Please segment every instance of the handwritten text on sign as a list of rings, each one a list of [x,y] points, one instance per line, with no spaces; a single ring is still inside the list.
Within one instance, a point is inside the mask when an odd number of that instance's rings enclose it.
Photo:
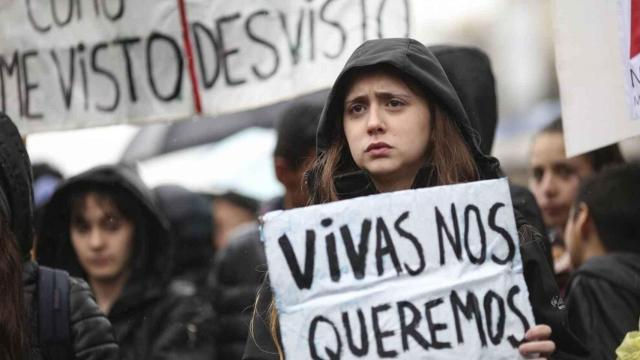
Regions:
[[[335,359],[376,358],[463,358],[472,354],[488,358],[518,358],[517,347],[525,332],[534,322],[523,275],[517,236],[507,181],[503,179],[465,184],[384,194],[282,212],[269,213],[264,217],[263,235],[265,239],[271,285],[275,294],[285,354],[290,358]]]
[[[116,123],[134,123],[180,119],[195,115],[194,93],[201,98],[204,114],[213,115],[258,107],[330,87],[350,53],[365,39],[409,36],[409,0],[236,0],[186,0],[186,30],[191,37],[191,52],[183,40],[183,29],[177,0],[1,0],[0,5],[0,110],[10,115],[23,133],[105,125]],[[198,86],[192,88],[191,73]],[[193,67],[189,66],[189,54],[193,60]]]

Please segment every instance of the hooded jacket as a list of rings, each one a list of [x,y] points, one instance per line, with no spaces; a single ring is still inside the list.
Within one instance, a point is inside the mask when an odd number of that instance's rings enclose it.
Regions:
[[[591,258],[573,273],[569,281],[567,293],[567,305],[569,312],[569,321],[578,336],[587,346],[591,353],[591,359],[616,359],[615,351],[622,341],[627,332],[637,330],[640,314],[640,255],[631,253],[614,253]]]
[[[479,138],[471,123],[455,88],[452,84],[437,57],[422,44],[412,39],[400,38],[372,40],[367,41],[354,51],[336,80],[330,92],[320,120],[317,136],[317,155],[321,157],[341,130],[333,120],[342,117],[342,102],[352,73],[381,65],[389,66],[415,81],[429,97],[439,104],[450,120],[454,121],[470,151],[478,169],[481,180],[492,179],[503,176],[498,160],[483,153],[478,144]],[[552,338],[561,350],[556,358],[571,358],[572,355],[564,355],[565,350],[570,354],[584,355],[584,348],[569,331],[567,325],[567,316],[548,261],[547,250],[542,235],[534,228],[526,223],[520,215],[516,213],[518,229],[521,235],[521,251],[523,262],[525,280],[529,288],[531,303],[537,323],[547,324],[552,327]],[[334,183],[340,199],[345,199],[372,194],[377,192],[366,172],[357,168],[343,165],[334,178]],[[255,359],[268,358],[261,355],[274,350],[273,345],[262,343],[257,344],[250,339],[247,343],[245,359]],[[413,189],[428,186],[428,166],[423,168],[414,181]],[[310,193],[314,192],[318,185],[318,172],[308,172],[307,177]],[[268,330],[262,326],[263,322],[259,319],[255,322],[261,325],[254,327],[256,339],[268,335]],[[268,303],[258,304],[258,313],[265,313]],[[271,290],[266,286],[263,290],[268,298]],[[446,48],[434,49],[442,54]],[[464,83],[459,83],[459,89],[465,89]],[[469,105],[468,109],[474,109],[474,105]]]
[[[159,205],[169,222],[174,243],[173,264],[170,287],[181,294],[190,295],[204,291],[213,255],[212,239],[213,233],[211,202],[206,199],[204,195],[192,192],[180,186],[174,185],[164,185],[156,187],[153,191],[156,196]]]
[[[135,172],[122,166],[100,166],[71,178],[58,189],[44,209],[41,227],[38,232],[37,255],[40,263],[64,269],[76,276],[86,277],[71,243],[69,234],[72,196],[96,189],[109,193],[117,193],[132,200],[137,216],[133,219],[135,227],[131,274],[120,295],[107,315],[113,326],[125,360],[139,359],[210,358],[213,347],[208,338],[213,315],[209,306],[194,299],[167,292],[167,285],[171,271],[171,244],[167,220],[159,211],[150,192]]]
[[[24,358],[31,360],[43,359],[43,353],[46,349],[40,343],[38,337],[38,265],[33,261],[29,260],[33,234],[33,209],[31,167],[28,155],[16,127],[6,115],[0,113],[0,199],[0,214],[8,217],[11,228],[19,247],[23,261],[22,278],[28,323],[31,330],[29,337],[29,352]],[[111,325],[98,308],[86,282],[76,278],[70,278],[69,308],[70,312],[70,343],[76,359],[120,359],[120,354]]]

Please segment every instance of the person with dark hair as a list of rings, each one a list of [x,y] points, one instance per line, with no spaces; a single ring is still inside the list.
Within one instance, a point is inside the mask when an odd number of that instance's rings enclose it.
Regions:
[[[170,289],[175,292],[187,296],[191,296],[203,293],[206,286],[206,282],[214,252],[211,242],[213,232],[212,217],[212,210],[209,199],[205,195],[196,193],[177,185],[164,185],[153,188],[160,208],[168,219],[174,243],[173,268],[170,278]]]
[[[266,261],[263,245],[260,240],[259,230],[257,224],[234,235],[229,241],[229,246],[217,253],[210,279],[210,286],[213,291],[212,299],[219,321],[219,330],[216,336],[219,344],[218,358],[231,360],[242,358],[251,319],[251,307],[255,301],[257,291],[264,277],[266,266]],[[263,211],[294,208],[306,205],[308,197],[303,185],[303,174],[308,165],[315,158],[315,134],[322,106],[306,103],[294,104],[286,111],[277,126],[277,141],[274,153],[274,163],[276,176],[285,188],[284,196],[272,200],[263,206]]]
[[[41,263],[67,270],[72,275],[85,278],[91,286],[100,308],[112,322],[124,359],[213,359],[212,333],[206,333],[214,319],[209,307],[195,303],[189,298],[176,295],[166,290],[171,270],[172,251],[167,221],[158,209],[151,194],[133,170],[119,166],[99,166],[69,179],[58,189],[44,209],[42,225],[38,231],[37,256]]]
[[[497,160],[482,153],[478,146],[464,107],[438,60],[424,45],[411,38],[368,40],[354,51],[336,80],[326,102],[318,127],[316,160],[306,175],[311,204],[320,204],[374,194],[498,178],[503,175]],[[546,309],[553,299],[538,286],[555,283],[550,271],[542,271],[548,267],[544,252],[543,238],[534,228],[517,216],[524,275],[537,325],[529,329],[519,350],[522,355],[533,357],[546,357],[554,353],[556,346],[550,325],[562,324],[553,318],[563,315]],[[266,281],[257,300],[253,320],[253,331],[247,342],[244,359],[280,359],[284,357],[279,339],[278,315],[269,285]]]
[[[228,191],[222,194],[212,196],[212,201],[213,237],[213,247],[214,251],[218,251],[228,246],[230,239],[234,232],[241,229],[246,226],[250,226],[256,223],[259,205],[258,201],[248,196],[232,191]]]
[[[617,144],[607,146],[582,155],[569,158],[566,156],[561,119],[556,119],[534,136],[531,147],[529,165],[529,187],[533,193],[540,208],[552,243],[552,254],[559,284],[563,289],[566,282],[571,266],[563,239],[563,231],[568,218],[569,211],[575,199],[580,180],[597,172],[609,165],[625,163]]]
[[[640,316],[640,164],[610,167],[585,180],[579,189],[566,226],[565,239],[572,262],[576,268],[569,281],[567,292],[567,302],[570,324],[589,349],[593,359],[616,359],[615,350],[622,341],[626,333],[637,329],[637,322]]]
[[[28,155],[16,127],[6,115],[0,113],[0,284],[2,288],[0,299],[0,358],[10,360],[27,359],[31,360],[46,359],[120,359],[119,349],[110,323],[100,311],[87,284],[82,280],[71,277],[64,273],[42,268],[30,258],[33,233],[33,207],[31,167]],[[46,328],[47,321],[55,318],[59,323],[56,334]],[[58,290],[58,300],[67,299],[66,303],[57,304],[46,287]],[[44,275],[54,272],[60,283],[55,284]],[[57,315],[53,313],[57,306]],[[62,284],[68,286],[63,289]]]

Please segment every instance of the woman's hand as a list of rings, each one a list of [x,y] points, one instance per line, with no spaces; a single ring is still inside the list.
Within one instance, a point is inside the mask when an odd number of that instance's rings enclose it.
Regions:
[[[528,330],[525,335],[525,342],[519,346],[519,353],[529,359],[543,359],[548,358],[549,355],[554,352],[556,347],[553,341],[549,340],[551,333],[551,328],[547,325],[536,325]]]

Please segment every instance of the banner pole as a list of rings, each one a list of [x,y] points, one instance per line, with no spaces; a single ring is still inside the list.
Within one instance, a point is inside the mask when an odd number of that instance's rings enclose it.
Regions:
[[[192,44],[188,24],[186,10],[185,0],[177,0],[180,14],[180,19],[182,31],[184,46],[187,58],[188,69],[191,82],[195,111],[198,115],[202,115],[202,107],[199,86],[196,75]]]

